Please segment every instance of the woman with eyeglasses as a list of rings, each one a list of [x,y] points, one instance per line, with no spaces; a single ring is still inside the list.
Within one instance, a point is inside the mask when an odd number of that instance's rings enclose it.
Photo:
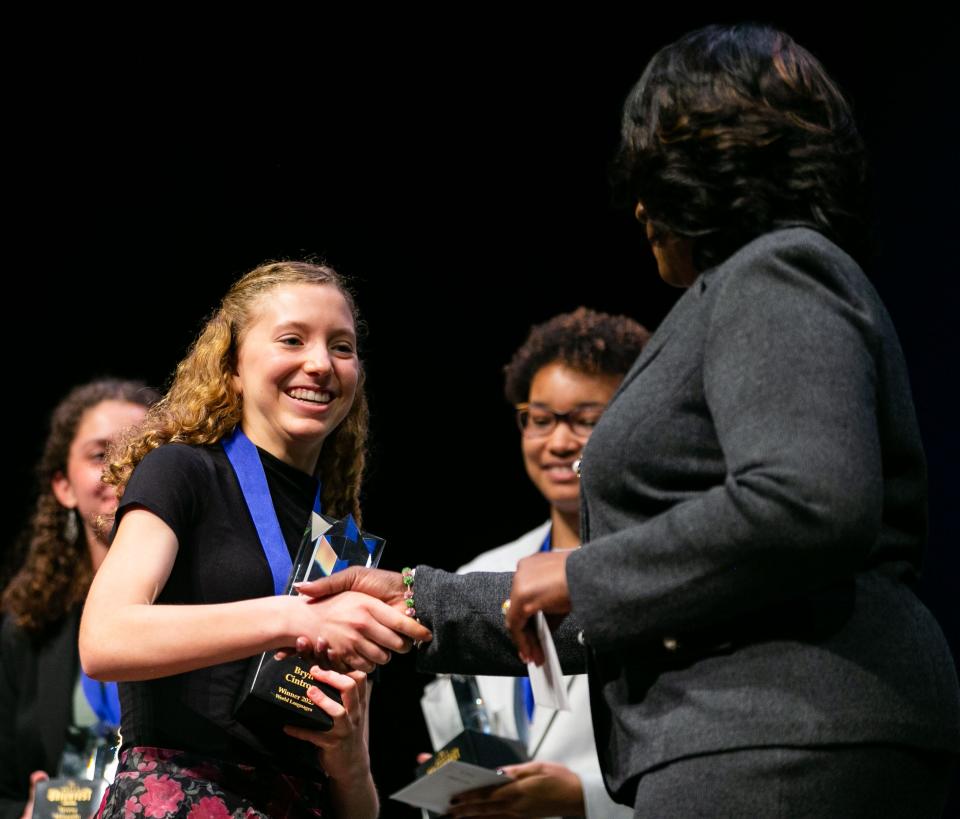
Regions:
[[[533,327],[528,337],[505,368],[505,395],[516,408],[523,459],[527,474],[549,506],[549,520],[512,542],[484,553],[460,568],[460,573],[513,571],[519,559],[544,551],[567,551],[580,546],[579,478],[574,468],[597,421],[650,334],[628,317],[607,315],[583,307]],[[565,712],[535,707],[528,678],[480,676],[477,680],[495,734],[522,740],[532,761],[504,768],[516,781],[462,798],[457,809],[465,816],[495,809],[510,816],[584,816],[594,819],[631,816],[633,811],[613,803],[602,782],[589,714],[589,694],[586,676],[578,675],[564,679],[572,710]],[[460,726],[431,704],[444,680],[429,685],[422,704],[431,735],[438,747],[458,734]]]

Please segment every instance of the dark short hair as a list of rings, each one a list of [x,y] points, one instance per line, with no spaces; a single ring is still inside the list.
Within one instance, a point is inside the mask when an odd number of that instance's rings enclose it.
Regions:
[[[867,248],[865,151],[849,105],[819,61],[785,33],[767,25],[748,23],[728,26],[713,25],[688,34],[657,52],[628,96],[623,113],[621,145],[612,170],[618,199],[633,206],[640,200],[655,231],[692,238],[694,259],[699,270],[715,265],[750,240],[779,227],[804,224],[824,234],[862,261]]]
[[[505,396],[511,404],[527,401],[532,380],[540,369],[552,363],[560,363],[574,370],[588,374],[625,375],[645,344],[650,334],[644,327],[629,317],[599,312],[580,307],[572,312],[558,315],[541,324],[532,327],[527,338],[505,367]]]

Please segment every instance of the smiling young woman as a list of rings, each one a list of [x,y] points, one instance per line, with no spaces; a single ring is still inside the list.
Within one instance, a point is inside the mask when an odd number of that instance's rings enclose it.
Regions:
[[[347,416],[353,404],[360,378],[360,369],[352,310],[343,293],[334,287],[319,287],[307,284],[291,284],[278,288],[259,303],[255,319],[245,331],[239,348],[233,385],[236,392],[243,400],[243,429],[253,442],[307,473],[313,474],[325,439]]]
[[[519,414],[522,434],[521,447],[528,477],[549,504],[553,531],[554,548],[573,548],[579,544],[579,478],[574,469],[589,435],[622,378],[622,373],[590,372],[575,369],[558,360],[541,367],[530,381],[528,400]],[[639,355],[639,340],[635,349]]]
[[[109,818],[149,807],[151,817],[240,812],[247,816],[316,816],[331,808],[337,815],[363,817],[377,814],[377,799],[369,771],[366,713],[369,692],[364,673],[430,632],[391,607],[358,594],[341,595],[319,605],[274,593],[287,579],[274,570],[274,558],[293,558],[310,515],[318,501],[327,515],[360,517],[358,497],[363,464],[367,414],[357,351],[355,305],[338,275],[329,268],[295,261],[260,266],[235,283],[179,367],[170,390],[108,466],[108,477],[121,495],[113,544],[87,599],[80,635],[80,656],[90,676],[119,680],[123,710],[121,766],[100,813]],[[340,691],[342,706],[314,686],[305,693],[334,720],[327,733],[291,729],[287,745],[265,742],[234,720],[234,708],[250,655],[295,645],[302,634],[359,670],[345,673],[313,667],[314,678]],[[259,482],[252,493],[239,479],[235,447],[249,455]],[[272,520],[277,542],[259,536],[262,515]]]

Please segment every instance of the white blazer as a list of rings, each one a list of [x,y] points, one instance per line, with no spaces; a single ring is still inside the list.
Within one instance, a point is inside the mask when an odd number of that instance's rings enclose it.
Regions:
[[[588,684],[586,674],[564,677],[571,708],[569,712],[537,707],[529,727],[527,747],[531,759],[561,763],[579,775],[582,784],[587,819],[632,819],[634,811],[611,800],[602,781],[591,721]],[[520,559],[538,552],[551,526],[547,522],[512,542],[484,553],[460,568],[458,573],[514,571]],[[421,704],[434,749],[442,747],[462,730],[458,712],[449,706],[449,685],[443,677],[426,686]],[[515,677],[479,676],[477,682],[490,716],[492,730],[495,734],[515,739],[519,736],[514,710]]]

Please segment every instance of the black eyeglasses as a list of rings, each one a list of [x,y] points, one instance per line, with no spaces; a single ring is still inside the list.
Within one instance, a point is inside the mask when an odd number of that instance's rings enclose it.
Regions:
[[[553,432],[560,421],[566,423],[576,437],[585,439],[589,437],[603,412],[605,405],[598,403],[587,403],[578,405],[568,412],[560,414],[540,404],[522,403],[516,405],[518,426],[525,437],[532,438],[547,437]]]

